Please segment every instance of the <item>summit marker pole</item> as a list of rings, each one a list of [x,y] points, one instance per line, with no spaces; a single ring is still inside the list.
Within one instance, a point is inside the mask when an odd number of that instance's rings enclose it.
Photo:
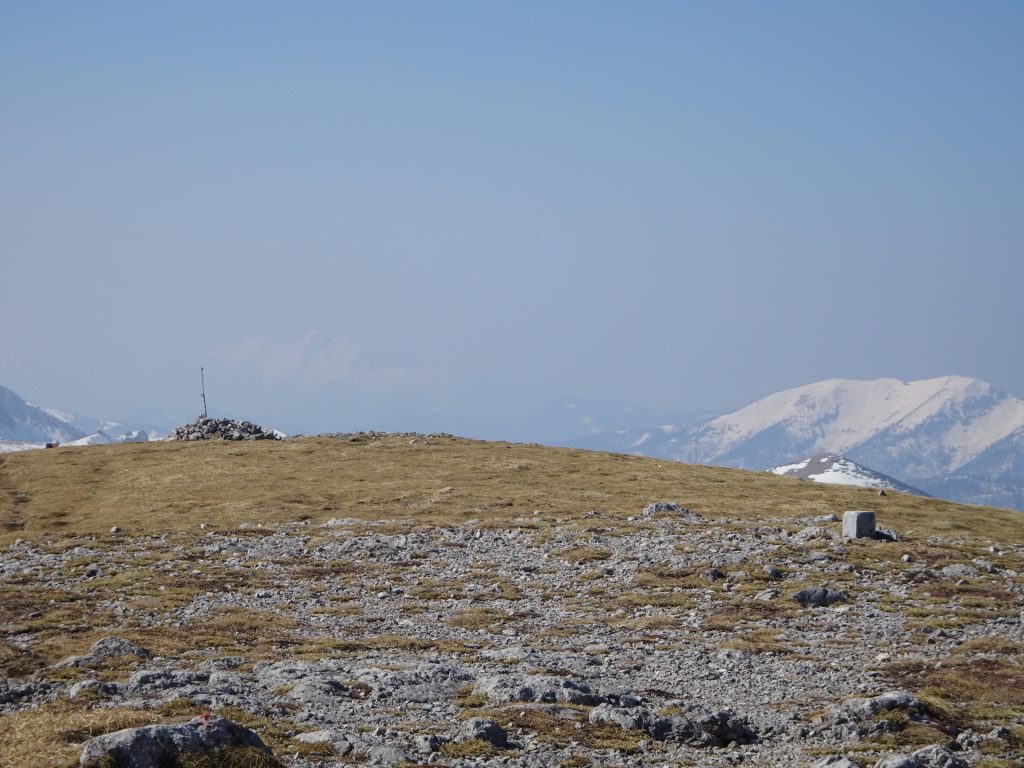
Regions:
[[[205,392],[205,384],[204,369],[205,368],[201,367],[201,377],[202,391],[201,395],[202,397],[204,410],[203,414],[204,418],[208,418],[206,397]]]

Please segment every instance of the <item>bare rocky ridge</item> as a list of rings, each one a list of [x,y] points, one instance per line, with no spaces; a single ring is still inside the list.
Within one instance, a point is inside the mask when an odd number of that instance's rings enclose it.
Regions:
[[[112,616],[111,636],[36,674],[0,680],[0,714],[29,711],[60,700],[193,716],[211,710],[249,723],[286,766],[435,764],[448,766],[801,765],[960,766],[1015,758],[1024,702],[970,715],[920,691],[942,689],[936,668],[1020,676],[1024,548],[995,541],[982,553],[954,541],[921,536],[915,542],[847,541],[835,516],[750,522],[703,518],[674,503],[651,504],[625,525],[588,510],[571,526],[527,516],[497,528],[482,521],[429,528],[398,520],[335,519],[322,526],[296,523],[275,528],[145,536],[79,537],[73,547],[21,541],[0,553],[0,577],[33,589],[65,589],[102,596],[93,607]],[[28,629],[8,639],[28,656],[45,637]]]

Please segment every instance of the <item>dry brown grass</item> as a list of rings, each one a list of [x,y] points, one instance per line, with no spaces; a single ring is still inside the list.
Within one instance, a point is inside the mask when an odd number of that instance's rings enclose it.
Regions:
[[[120,708],[85,708],[66,703],[48,704],[30,711],[14,713],[4,716],[0,730],[0,766],[31,766],[35,768],[65,768],[77,759],[81,752],[81,743],[95,736],[126,728],[143,726],[167,720],[161,713]]]
[[[1018,654],[992,657],[982,656],[971,657],[959,656],[945,660],[939,665],[918,661],[903,662],[890,665],[886,670],[887,677],[895,684],[921,693],[923,701],[938,715],[959,725],[969,725],[980,728],[994,722],[1024,717],[1024,658],[1020,654],[1018,645]]]
[[[531,732],[540,740],[562,747],[577,745],[593,749],[607,749],[628,752],[634,751],[640,742],[648,738],[643,731],[626,731],[615,723],[588,723],[587,713],[568,706],[525,706],[519,707],[508,707],[492,710],[483,710],[478,713],[504,725],[511,732]]]
[[[939,535],[990,537],[995,530],[1003,541],[1024,541],[1024,514],[897,494],[880,497],[868,489],[808,483],[761,473],[578,450],[447,438],[411,441],[401,437],[363,443],[329,438],[302,438],[286,441],[123,444],[7,454],[0,458],[0,542],[41,533],[72,532],[102,533],[119,524],[127,533],[195,529],[201,522],[225,529],[247,522],[269,525],[305,519],[320,523],[330,517],[405,518],[426,524],[450,524],[478,518],[484,524],[532,516],[534,525],[564,515],[581,527],[588,523],[578,517],[587,510],[602,509],[602,525],[620,523],[652,500],[676,500],[703,516],[752,518],[806,516],[862,509],[876,511],[880,525],[902,530],[924,528]],[[102,536],[115,544],[119,535],[106,533]]]
[[[580,564],[598,562],[608,559],[612,553],[609,550],[596,548],[588,546],[575,546],[555,553],[567,562],[571,563]]]

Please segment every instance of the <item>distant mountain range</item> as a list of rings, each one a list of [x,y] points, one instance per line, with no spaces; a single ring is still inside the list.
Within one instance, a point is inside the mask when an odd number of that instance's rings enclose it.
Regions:
[[[775,393],[735,412],[689,425],[668,424],[613,432],[573,441],[576,446],[666,458],[680,461],[763,470],[819,454],[835,453],[936,496],[972,503],[1009,507],[1024,511],[1024,402],[982,381],[966,377],[950,376],[907,383],[890,378],[867,381],[834,379]]]
[[[63,445],[93,445],[120,442],[136,442],[149,440],[151,434],[137,425],[129,426],[116,422],[83,417],[53,409],[42,408],[26,401],[9,389],[0,385],[0,451],[23,450],[42,447],[49,442],[57,442]]]
[[[8,441],[27,442],[68,441],[83,437],[87,434],[73,423],[75,417],[55,411],[49,411],[29,403],[7,388],[0,386],[0,439]]]

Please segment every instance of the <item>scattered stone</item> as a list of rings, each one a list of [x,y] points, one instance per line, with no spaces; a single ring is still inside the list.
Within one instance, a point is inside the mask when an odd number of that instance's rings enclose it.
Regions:
[[[806,527],[792,536],[792,540],[795,542],[805,543],[817,539],[834,539],[836,535],[821,526],[813,525]]]
[[[851,768],[852,758],[871,766],[881,753],[853,753],[853,741],[877,743],[907,722],[931,726],[930,713],[906,690],[878,694],[886,660],[937,668],[967,639],[1020,637],[1021,619],[1010,609],[935,632],[906,629],[906,610],[958,611],[955,588],[938,569],[954,561],[936,554],[934,571],[922,564],[876,567],[903,552],[857,551],[869,560],[848,573],[856,547],[840,540],[840,525],[805,516],[795,523],[815,529],[810,546],[794,546],[788,517],[757,523],[717,518],[687,527],[664,512],[655,525],[625,526],[606,511],[579,526],[558,526],[558,515],[574,520],[581,508],[549,512],[553,521],[538,528],[532,517],[503,528],[486,518],[433,528],[405,522],[399,505],[371,520],[339,519],[327,527],[281,522],[255,535],[220,525],[185,535],[134,534],[84,534],[58,546],[30,539],[15,548],[0,548],[0,577],[41,587],[42,594],[96,595],[116,626],[197,629],[224,616],[259,616],[259,629],[211,637],[184,653],[157,659],[120,638],[105,638],[85,655],[92,660],[51,675],[34,630],[48,603],[13,601],[4,626],[9,679],[0,678],[0,716],[73,698],[75,707],[228,711],[235,706],[271,723],[290,747],[279,758],[291,768],[306,768],[319,760],[303,742],[329,742],[335,754],[325,765],[443,764],[546,768],[586,759],[596,768],[620,765],[812,766]],[[154,612],[151,603],[82,579],[83,564],[127,576],[138,559],[142,595],[181,579],[199,582],[188,601],[172,601]],[[492,707],[491,721],[516,742],[497,758],[452,759],[465,717]],[[1008,543],[988,557],[1000,566],[994,574],[970,555],[958,556],[978,572],[972,582],[1017,593],[1024,546]],[[966,728],[942,745],[970,763],[1013,754],[1008,729],[988,736]],[[784,580],[849,589],[857,600],[825,610],[794,612]],[[585,746],[589,720],[611,724],[635,753],[628,756]],[[603,551],[605,560],[579,566],[560,555],[573,546]],[[274,646],[278,661],[258,661],[253,636]],[[932,758],[907,751],[890,759],[921,768]],[[952,594],[949,606],[934,603],[932,585]],[[956,555],[955,540],[936,535],[934,544]],[[277,617],[300,622],[298,633],[276,626]],[[820,702],[840,702],[809,723]],[[769,650],[777,643],[803,651],[794,654]],[[451,618],[462,615],[481,621],[464,627]],[[1001,716],[983,730],[1013,722]],[[857,637],[857,642],[835,644],[835,637]],[[559,746],[541,729],[557,730]],[[121,683],[99,681],[111,671]],[[699,758],[694,748],[719,750]]]

